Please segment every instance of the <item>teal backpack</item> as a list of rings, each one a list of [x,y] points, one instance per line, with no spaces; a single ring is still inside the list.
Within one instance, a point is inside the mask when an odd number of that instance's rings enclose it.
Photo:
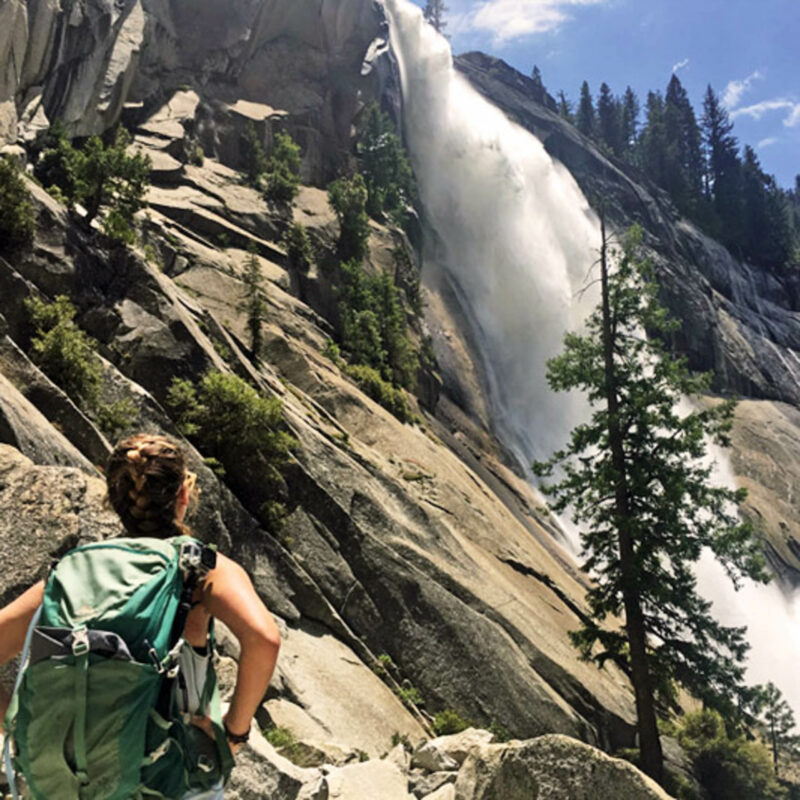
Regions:
[[[30,626],[14,695],[6,719],[6,769],[15,799],[14,767],[24,778],[28,795],[36,800],[145,800],[149,798],[181,798],[187,791],[207,789],[229,776],[233,763],[221,719],[215,672],[210,658],[202,703],[212,720],[216,741],[184,719],[178,702],[183,683],[177,660],[185,644],[182,635],[198,580],[216,561],[216,553],[188,536],[169,539],[121,538],[85,545],[69,552],[53,567],[46,584],[43,603]],[[213,650],[213,624],[210,645]]]

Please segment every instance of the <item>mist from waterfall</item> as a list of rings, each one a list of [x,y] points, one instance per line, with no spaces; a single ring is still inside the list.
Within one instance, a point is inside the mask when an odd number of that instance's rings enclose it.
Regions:
[[[408,0],[384,0],[391,21],[391,38],[402,78],[405,137],[417,179],[427,225],[433,230],[437,245],[432,255],[426,251],[425,269],[442,270],[461,302],[486,372],[494,431],[524,466],[536,458],[547,458],[567,441],[568,433],[588,412],[582,397],[551,392],[545,377],[546,360],[561,351],[564,332],[579,328],[599,299],[596,291],[582,291],[600,245],[599,223],[569,171],[549,157],[539,139],[512,122],[468,84],[454,68],[448,42],[423,21],[421,10]],[[800,600],[786,601],[778,587],[748,584],[737,594],[719,564],[710,556],[702,558],[697,570],[701,593],[714,603],[714,613],[723,624],[748,625],[752,648],[748,671],[750,683],[774,681],[795,709],[800,714],[800,683],[795,677],[800,658]],[[720,468],[721,480],[733,485],[724,456]],[[573,530],[571,545],[575,553],[579,546]]]

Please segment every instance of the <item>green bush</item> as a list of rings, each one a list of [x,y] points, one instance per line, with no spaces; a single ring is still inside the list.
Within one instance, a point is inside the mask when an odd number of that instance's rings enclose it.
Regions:
[[[337,218],[340,228],[340,233],[337,246],[339,258],[344,261],[353,260],[360,262],[366,256],[369,233],[369,218],[365,209],[368,193],[364,179],[359,173],[349,178],[340,178],[329,185],[328,190],[329,203]]]
[[[412,171],[401,142],[388,115],[380,111],[378,104],[373,102],[365,111],[357,143],[357,148],[367,189],[366,211],[373,217],[379,217],[384,211],[391,214],[401,223],[406,205],[410,202],[414,185]]]
[[[10,161],[0,157],[0,255],[10,255],[31,246],[34,235],[36,218],[24,180],[15,164]]]
[[[113,442],[130,428],[137,415],[137,407],[131,399],[126,397],[109,403],[98,403],[94,415],[99,428]]]
[[[36,331],[31,343],[33,359],[51,379],[76,401],[82,401],[91,408],[96,405],[101,383],[101,365],[94,351],[94,341],[73,322],[77,312],[67,296],[60,295],[51,304],[33,296],[25,301],[26,308]]]
[[[264,178],[264,195],[266,200],[277,205],[289,206],[297,194],[299,187],[300,161],[300,148],[288,134],[278,133],[275,138],[273,150],[267,162]]]
[[[785,797],[785,791],[776,780],[769,752],[760,742],[746,740],[743,736],[730,737],[719,712],[706,710],[689,714],[682,719],[678,727],[678,741],[692,760],[697,778],[711,800],[777,800]]]
[[[58,189],[65,205],[71,205],[76,196],[76,163],[79,151],[72,146],[65,126],[60,120],[56,120],[44,135],[42,142],[43,149],[34,167],[34,174],[43,186],[50,187],[46,190],[52,194],[54,186]]]
[[[403,390],[395,387],[383,380],[378,372],[373,368],[362,365],[350,365],[345,368],[346,373],[355,380],[358,386],[371,398],[388,410],[402,422],[412,422],[413,416],[409,408]]]
[[[470,727],[471,723],[466,720],[456,711],[452,709],[445,709],[435,715],[432,726],[434,733],[438,736],[454,734],[458,733]]]
[[[145,206],[144,197],[148,186],[151,166],[150,158],[138,152],[132,155],[127,151],[133,139],[125,128],[119,126],[112,142],[107,146],[99,136],[91,136],[81,150],[73,147],[66,134],[66,129],[59,123],[54,123],[45,138],[45,147],[35,167],[35,175],[45,187],[57,187],[69,206],[79,202],[86,210],[84,221],[87,226],[105,209],[101,224],[104,232],[112,239],[130,244],[136,239],[133,224],[134,215]]]
[[[258,135],[254,124],[250,121],[245,129],[243,150],[248,183],[254,187],[258,186],[260,180],[267,168],[267,160],[262,141]]]
[[[294,223],[289,226],[283,238],[283,243],[287,253],[288,265],[290,269],[296,269],[305,272],[311,267],[314,257],[312,246],[306,229],[302,224]]]
[[[174,379],[168,392],[167,401],[183,433],[193,439],[205,456],[216,459],[222,466],[231,483],[240,491],[242,497],[270,530],[276,531],[285,510],[271,495],[283,485],[282,472],[297,441],[283,429],[283,407],[280,399],[264,397],[238,376],[209,370],[196,385],[188,380]]]
[[[339,292],[340,297],[339,312],[341,323],[342,346],[349,353],[351,362],[368,366],[379,371],[383,379],[395,385],[411,389],[415,384],[418,365],[418,355],[408,336],[404,309],[400,297],[400,293],[387,271],[371,276],[355,260],[341,264],[342,283]]]

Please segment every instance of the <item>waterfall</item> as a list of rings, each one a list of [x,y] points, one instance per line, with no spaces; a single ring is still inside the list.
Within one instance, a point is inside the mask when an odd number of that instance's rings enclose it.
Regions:
[[[598,222],[572,176],[561,164],[554,162],[536,137],[510,121],[455,71],[448,42],[423,21],[421,10],[407,0],[384,0],[390,20],[392,45],[399,64],[403,93],[405,134],[427,223],[435,232],[438,244],[434,258],[426,258],[425,269],[442,270],[459,297],[483,362],[489,388],[492,418],[496,433],[523,465],[535,458],[545,458],[566,443],[568,432],[587,412],[581,397],[551,393],[545,378],[545,361],[560,351],[564,332],[579,327],[597,301],[597,293],[581,292],[601,241]],[[757,586],[749,582],[737,593],[718,563],[707,554],[698,565],[700,592],[714,603],[714,614],[726,625],[747,625],[752,648],[747,669],[750,683],[774,681],[796,710],[800,714],[800,684],[795,677],[800,658],[800,595],[787,600],[777,586]],[[718,456],[720,479],[733,486],[726,458]]]

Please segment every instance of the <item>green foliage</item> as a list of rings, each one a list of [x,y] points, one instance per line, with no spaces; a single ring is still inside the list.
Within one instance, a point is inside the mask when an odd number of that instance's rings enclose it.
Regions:
[[[27,298],[25,305],[36,331],[31,343],[34,360],[51,379],[76,401],[82,401],[89,406],[95,406],[99,394],[101,379],[101,366],[94,351],[95,342],[74,322],[76,310],[67,296],[60,295],[51,304],[36,297]]]
[[[409,304],[414,314],[421,317],[423,310],[423,304],[420,281],[420,273],[414,264],[406,247],[398,246],[392,251],[395,268],[395,281],[404,291]]]
[[[423,11],[424,18],[434,27],[437,32],[442,33],[446,27],[446,22],[444,18],[449,9],[443,0],[427,0],[426,4]]]
[[[764,172],[753,148],[745,146],[741,152],[729,113],[712,87],[708,86],[703,99],[702,114],[698,119],[679,78],[673,74],[664,94],[657,91],[648,93],[644,123],[638,132],[639,102],[629,86],[622,98],[612,96],[607,85],[603,84],[595,109],[585,81],[581,91],[581,101],[575,123],[581,131],[644,172],[647,177],[667,191],[679,211],[723,243],[734,255],[783,275],[800,269],[800,196],[797,189],[786,191],[779,187],[775,177]],[[571,121],[567,100],[562,98],[560,114]]]
[[[268,729],[264,733],[265,737],[270,744],[277,749],[291,746],[296,743],[296,739],[290,730],[282,727],[276,727]]]
[[[495,742],[507,742],[511,737],[509,731],[501,724],[495,721],[493,721],[489,726],[488,730],[494,735]]]
[[[785,797],[785,791],[776,781],[768,751],[761,743],[746,740],[743,736],[730,737],[721,716],[715,711],[707,710],[686,715],[681,721],[678,733],[678,741],[693,761],[695,774],[706,792],[709,800],[772,800]]]
[[[275,137],[273,149],[267,161],[264,177],[264,195],[266,200],[280,206],[288,206],[297,195],[299,187],[300,159],[300,148],[287,133],[278,133]]]
[[[31,246],[35,229],[35,214],[24,180],[15,164],[8,160],[0,157],[0,255],[9,255]]]
[[[130,428],[136,418],[138,410],[134,402],[128,397],[108,403],[98,403],[94,413],[95,419],[99,427],[109,440],[114,441]]]
[[[340,349],[333,339],[328,338],[322,353],[325,357],[332,361],[336,366],[342,369],[346,366],[346,363],[342,357]]]
[[[382,379],[379,373],[372,368],[362,365],[350,365],[345,368],[346,374],[353,378],[361,389],[370,397],[388,410],[402,422],[411,422],[413,417],[402,389],[398,389]]]
[[[405,315],[399,291],[387,271],[370,276],[356,260],[341,264],[342,282],[339,291],[340,298],[339,307],[342,335],[342,346],[349,354],[351,363],[366,365],[378,371],[383,379],[398,387],[413,388],[418,367],[418,356],[408,336]]]
[[[409,752],[413,752],[413,747],[407,734],[400,734],[397,730],[392,734],[391,741],[392,747],[396,747],[398,744],[402,744],[405,750]]]
[[[267,159],[263,144],[257,132],[254,124],[250,121],[245,129],[243,150],[245,161],[245,166],[248,183],[257,188],[260,179],[267,169]]]
[[[82,149],[73,148],[62,125],[56,123],[45,138],[45,148],[35,168],[36,177],[46,186],[57,186],[70,206],[79,202],[86,210],[84,221],[88,227],[103,208],[102,229],[112,239],[129,244],[134,242],[133,216],[144,206],[144,196],[148,186],[151,164],[149,157],[137,152],[130,156],[128,149],[132,141],[130,134],[122,127],[118,128],[112,143],[106,146],[99,136],[91,136]]]
[[[435,715],[432,725],[434,733],[438,736],[454,734],[458,733],[470,727],[471,723],[463,718],[458,712],[452,709],[445,709]]]
[[[167,404],[173,412],[181,430],[194,441],[205,456],[216,459],[223,467],[228,478],[248,507],[257,511],[263,524],[275,532],[278,519],[286,510],[279,507],[273,495],[283,484],[282,472],[297,441],[283,429],[283,409],[280,399],[264,397],[238,376],[209,370],[196,385],[186,380],[174,379],[168,393]]]
[[[299,223],[292,223],[288,228],[283,238],[283,244],[286,249],[289,268],[305,272],[310,268],[314,260],[314,255],[311,243],[305,226]]]
[[[659,337],[675,332],[677,325],[659,304],[650,264],[637,258],[641,232],[635,229],[627,234],[616,271],[608,272],[604,232],[602,270],[603,303],[590,316],[584,334],[567,333],[563,353],[548,363],[547,380],[555,391],[584,391],[593,409],[591,420],[573,429],[568,445],[546,462],[533,465],[539,475],[548,479],[560,465],[559,479],[542,488],[555,500],[550,507],[558,513],[567,511],[584,530],[581,537],[585,568],[595,580],[587,595],[591,616],[571,638],[583,657],[601,665],[611,659],[630,671],[636,688],[643,761],[649,774],[659,776],[661,756],[654,725],[653,691],[670,703],[675,681],[711,704],[742,687],[745,629],[723,627],[710,615],[711,605],[697,594],[693,565],[708,547],[736,583],[742,576],[767,581],[764,558],[749,525],[739,523],[736,506],[746,493],[713,486],[710,466],[704,461],[707,436],[726,446],[732,422],[733,402],[690,413],[679,412],[678,400],[705,392],[710,376],[691,376],[684,360],[671,357]],[[605,627],[604,621],[625,616],[625,628]]]
[[[65,201],[64,205],[71,205],[76,197],[76,174],[78,151],[71,144],[66,127],[60,120],[56,120],[50,127],[43,137],[42,145],[43,149],[34,167],[34,174],[43,186],[48,187],[47,191],[52,192],[53,187],[57,187]]]
[[[359,173],[350,178],[341,178],[328,185],[328,197],[330,205],[336,215],[340,228],[340,233],[337,245],[338,255],[342,261],[354,260],[361,261],[366,256],[369,233],[369,218],[365,210],[368,197],[368,190],[363,177]]]
[[[407,683],[397,689],[397,694],[401,701],[408,705],[420,706],[424,705],[424,700],[419,690],[406,682]]]
[[[800,754],[800,736],[797,731],[794,713],[780,691],[773,683],[769,682],[766,686],[758,687],[756,691],[756,706],[766,733],[766,737],[772,754],[775,775],[779,777],[781,759],[799,758]]]
[[[191,151],[190,158],[190,162],[195,166],[203,166],[205,158],[205,154],[203,148],[199,145],[195,145]]]
[[[263,286],[263,280],[259,260],[254,250],[251,249],[247,258],[242,278],[243,288],[239,309],[246,314],[248,331],[250,335],[252,359],[257,363],[260,357],[260,352],[262,341],[262,326],[267,317],[267,301]]]
[[[126,153],[131,141],[130,134],[120,126],[111,145],[105,146],[97,135],[90,138],[75,159],[75,199],[85,206],[87,214],[85,221],[88,225],[98,214],[102,207],[107,208],[102,223],[103,231],[113,239],[130,244],[134,241],[133,215],[144,206],[144,195],[148,186],[151,163],[150,158],[137,152],[133,156]]]
[[[386,211],[402,221],[405,206],[410,202],[413,191],[413,173],[401,142],[388,115],[382,112],[374,101],[367,107],[359,134],[357,146],[367,190],[366,210],[372,217],[379,217]]]

